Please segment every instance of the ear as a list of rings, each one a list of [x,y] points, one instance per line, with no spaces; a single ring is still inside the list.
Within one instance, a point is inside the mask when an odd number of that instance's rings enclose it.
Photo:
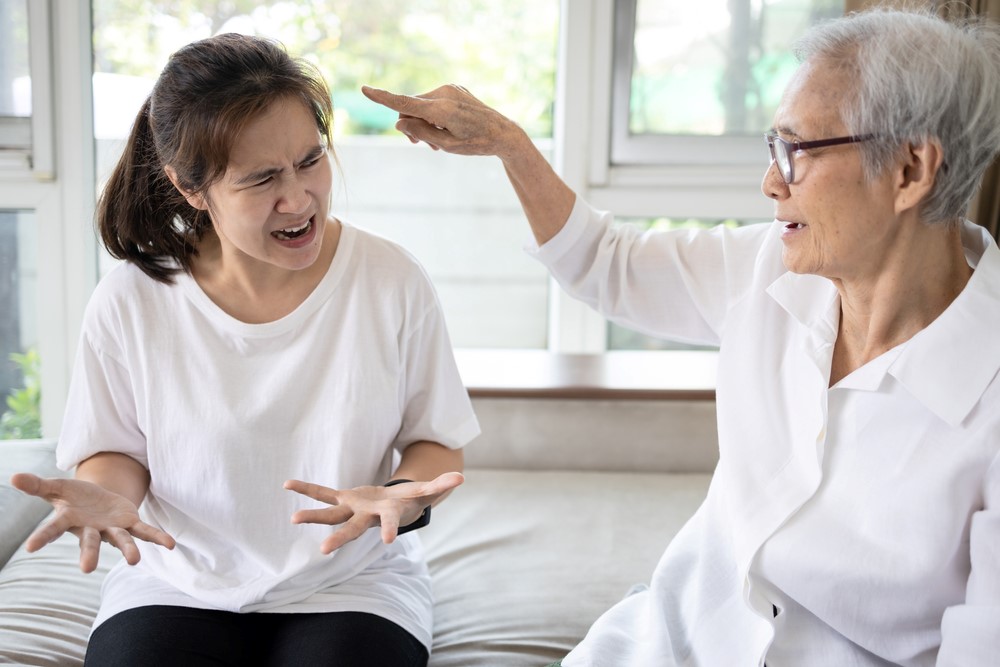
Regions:
[[[897,214],[918,207],[929,195],[936,181],[937,176],[943,165],[943,150],[938,139],[928,139],[921,144],[908,144],[902,152],[902,162],[898,165],[895,209]]]
[[[176,189],[181,193],[192,207],[199,210],[208,210],[208,204],[204,194],[191,192],[182,187],[175,169],[169,165],[165,165],[164,169],[167,176]]]

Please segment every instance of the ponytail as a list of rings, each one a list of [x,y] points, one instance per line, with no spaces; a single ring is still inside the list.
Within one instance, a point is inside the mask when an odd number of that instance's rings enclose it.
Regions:
[[[135,120],[123,153],[106,184],[97,204],[96,221],[103,245],[114,258],[134,262],[146,274],[159,281],[171,284],[173,275],[179,270],[189,270],[192,258],[196,253],[196,242],[211,224],[204,213],[191,207],[167,177],[155,146],[150,119],[151,97],[146,99]]]

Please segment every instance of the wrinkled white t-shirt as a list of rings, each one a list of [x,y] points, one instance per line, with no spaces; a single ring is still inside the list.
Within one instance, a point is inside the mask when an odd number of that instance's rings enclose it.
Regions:
[[[634,228],[612,228],[610,217],[578,199],[565,228],[540,248],[530,248],[567,291],[615,321],[656,336],[720,346],[717,387],[720,460],[703,505],[670,543],[653,574],[649,590],[627,597],[596,621],[581,644],[562,662],[567,667],[739,667],[766,664],[770,667],[858,667],[913,666],[994,667],[1000,663],[1000,281],[1000,249],[984,229],[967,222],[961,230],[966,259],[976,270],[963,291],[937,319],[904,344],[865,365],[830,387],[830,367],[841,307],[836,287],[824,277],[788,273],[782,263],[781,224],[641,234]]]
[[[169,532],[178,542],[172,551],[140,541],[141,562],[133,568],[122,562],[108,574],[95,627],[117,612],[139,606],[164,604],[244,612],[363,611],[395,621],[430,648],[432,621],[431,590],[417,534],[408,534],[385,546],[376,528],[327,556],[318,548],[331,526],[290,524],[290,517],[298,509],[320,507],[319,503],[282,487],[292,477],[338,489],[384,483],[398,464],[401,450],[422,439],[459,449],[480,433],[468,396],[458,373],[439,304],[428,278],[414,258],[393,243],[345,224],[331,267],[318,286],[295,311],[275,322],[251,325],[232,318],[214,304],[187,273],[178,274],[173,286],[153,281],[132,264],[120,264],[99,283],[87,309],[57,453],[58,463],[64,470],[99,452],[122,452],[147,466],[152,480],[141,510],[144,520]]]

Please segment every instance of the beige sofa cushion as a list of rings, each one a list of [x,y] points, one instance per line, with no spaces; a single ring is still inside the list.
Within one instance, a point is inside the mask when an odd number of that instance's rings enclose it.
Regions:
[[[29,554],[21,547],[0,572],[0,664],[8,664],[58,667],[82,664],[87,638],[98,607],[100,586],[104,576],[121,557],[111,545],[103,544],[98,570],[84,575],[78,568],[79,545],[75,535],[67,534],[34,554]]]
[[[470,470],[465,483],[435,511],[431,525],[421,531],[432,575],[435,604],[434,651],[429,664],[438,667],[546,665],[564,656],[580,640],[597,617],[625,595],[632,584],[647,583],[668,542],[703,500],[710,480],[708,474],[655,474],[546,471]]]
[[[580,640],[596,617],[622,597],[633,583],[647,582],[665,546],[706,495],[708,474],[654,474],[473,469],[467,473],[467,482],[434,511],[432,524],[419,532],[427,552],[435,596],[435,644],[430,663],[433,667],[508,666],[545,665],[565,655]],[[90,625],[96,612],[102,576],[119,557],[111,547],[103,545],[100,571],[84,576],[77,567],[78,548],[75,537],[69,534],[33,555],[19,550],[0,574],[0,664],[73,666],[81,664]]]
[[[63,476],[66,474],[56,468],[54,462],[54,441],[49,440],[37,441],[0,441],[0,536],[0,568],[11,557],[20,544],[31,532],[40,520],[50,512],[51,506],[43,500],[26,495],[9,485],[9,477],[16,472],[31,472],[43,477]]]

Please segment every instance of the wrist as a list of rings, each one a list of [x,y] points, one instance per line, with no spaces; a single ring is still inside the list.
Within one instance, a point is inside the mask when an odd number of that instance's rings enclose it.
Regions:
[[[520,172],[528,172],[538,169],[539,160],[548,164],[545,158],[538,149],[534,142],[520,126],[512,125],[506,136],[500,141],[496,154],[508,171]]]
[[[404,526],[400,526],[397,530],[397,536],[423,527],[429,524],[430,521],[431,509],[430,505],[426,505],[419,517],[414,521]],[[410,483],[415,480],[400,478],[388,481],[382,486],[388,487],[404,483]]]

